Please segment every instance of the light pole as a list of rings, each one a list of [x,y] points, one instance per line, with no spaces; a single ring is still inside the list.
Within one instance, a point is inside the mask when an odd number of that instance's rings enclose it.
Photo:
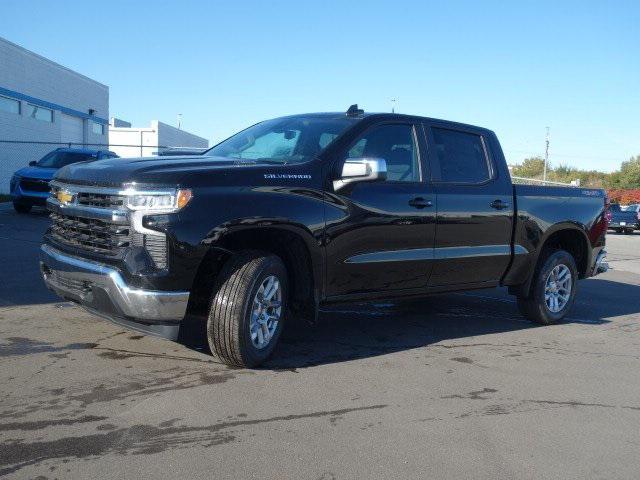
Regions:
[[[546,182],[547,174],[548,155],[549,153],[549,128],[547,125],[546,129],[545,156],[544,164],[543,177],[543,181]]]

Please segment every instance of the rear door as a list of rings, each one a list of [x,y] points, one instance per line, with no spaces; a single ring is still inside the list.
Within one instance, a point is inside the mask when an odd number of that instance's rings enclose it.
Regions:
[[[429,285],[433,287],[455,285],[494,284],[500,280],[511,259],[511,241],[513,220],[512,185],[500,153],[501,164],[497,163],[494,156],[500,148],[494,135],[484,130],[445,125],[425,125],[432,165],[432,180],[437,198],[438,209],[434,255],[434,263]]]

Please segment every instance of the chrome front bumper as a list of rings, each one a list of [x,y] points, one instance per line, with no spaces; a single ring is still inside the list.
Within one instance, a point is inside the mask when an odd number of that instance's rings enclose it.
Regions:
[[[188,291],[163,291],[145,290],[129,287],[119,272],[104,265],[64,254],[44,243],[40,251],[40,264],[43,277],[47,287],[63,298],[75,301],[88,308],[110,318],[115,317],[148,323],[176,322],[182,320],[186,312],[189,295]]]

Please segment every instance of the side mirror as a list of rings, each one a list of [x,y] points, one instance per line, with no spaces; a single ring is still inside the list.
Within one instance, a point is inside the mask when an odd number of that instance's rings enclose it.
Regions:
[[[31,161],[27,164],[30,166],[36,166],[37,164],[37,162],[35,161]]]
[[[381,158],[372,158],[365,157],[348,159],[344,163],[342,170],[341,177],[333,182],[334,191],[339,191],[347,185],[356,182],[367,182],[385,180],[387,176],[387,168],[386,161]]]

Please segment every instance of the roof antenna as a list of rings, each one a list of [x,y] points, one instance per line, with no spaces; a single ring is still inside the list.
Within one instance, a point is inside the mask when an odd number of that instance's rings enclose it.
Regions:
[[[357,104],[352,104],[348,109],[346,113],[347,116],[356,116],[364,114],[364,110],[363,109],[359,109]]]

